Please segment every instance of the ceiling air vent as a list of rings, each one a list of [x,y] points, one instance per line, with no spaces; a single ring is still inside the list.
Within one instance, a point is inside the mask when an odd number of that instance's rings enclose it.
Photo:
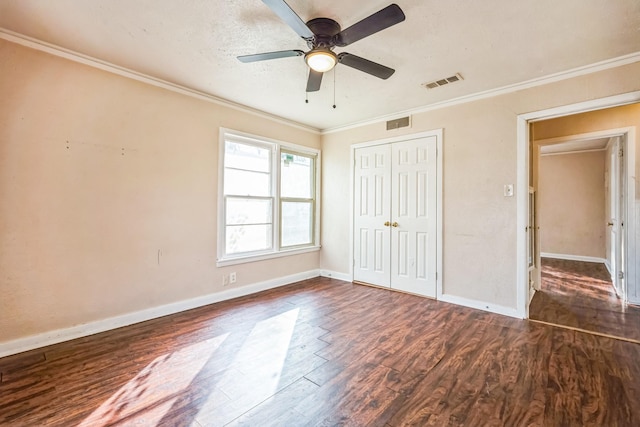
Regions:
[[[446,78],[445,78],[430,82],[426,83],[423,83],[422,86],[428,89],[432,89],[452,83],[463,80],[462,76],[458,73],[454,75]]]

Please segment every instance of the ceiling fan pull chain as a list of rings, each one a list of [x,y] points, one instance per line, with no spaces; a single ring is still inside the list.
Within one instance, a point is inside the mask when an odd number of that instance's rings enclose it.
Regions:
[[[309,102],[308,96],[309,92],[305,90],[305,103],[308,104]],[[305,66],[303,67],[304,73],[304,77],[306,80],[307,76],[307,67]]]
[[[333,89],[333,109],[336,109],[336,69],[334,66],[333,71],[333,76],[334,80]]]

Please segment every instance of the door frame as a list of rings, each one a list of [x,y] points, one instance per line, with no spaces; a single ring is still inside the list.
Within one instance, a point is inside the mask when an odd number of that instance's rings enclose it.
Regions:
[[[429,137],[436,137],[436,201],[437,205],[436,212],[436,293],[436,299],[441,299],[443,292],[443,238],[442,218],[443,214],[443,152],[442,148],[443,144],[443,128],[433,130],[391,137],[352,144],[350,147],[350,187],[349,191],[350,195],[349,214],[349,255],[351,260],[349,273],[351,281],[353,281],[355,260],[354,255],[354,229],[355,163],[356,159],[355,154],[356,149],[371,146],[407,141]]]
[[[530,170],[530,123],[560,117],[640,102],[640,90],[628,93],[552,108],[517,115],[517,232],[516,299],[518,317],[529,318],[529,296],[527,251],[528,194]],[[627,263],[627,276],[626,285],[628,290],[630,283],[634,283],[637,288],[635,260],[635,237],[636,233],[635,214],[635,180],[631,178],[635,175],[635,127],[630,127],[628,131],[626,161],[626,170],[628,186],[626,190],[627,200],[626,219],[627,223],[626,232],[628,237],[627,242],[627,259],[634,261]]]

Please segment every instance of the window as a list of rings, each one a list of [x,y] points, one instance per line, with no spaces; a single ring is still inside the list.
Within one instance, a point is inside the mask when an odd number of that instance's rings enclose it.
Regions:
[[[280,165],[280,189],[281,247],[288,247],[313,244],[314,236],[314,206],[315,202],[314,193],[314,167],[315,161],[314,156],[282,150]]]
[[[317,177],[319,152],[310,148],[277,142],[222,129],[221,134],[221,170],[218,257],[218,265],[260,259],[317,249],[318,239],[317,214],[318,210],[316,199],[318,181]]]

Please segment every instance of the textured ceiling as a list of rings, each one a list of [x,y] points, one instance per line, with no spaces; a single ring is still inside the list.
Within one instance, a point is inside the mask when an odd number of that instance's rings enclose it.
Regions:
[[[340,64],[335,71],[335,110],[333,71],[326,74],[320,91],[309,95],[309,103],[305,104],[306,67],[302,56],[248,64],[240,63],[235,56],[270,51],[296,49],[307,50],[306,44],[260,0],[190,0],[186,2],[171,0],[0,0],[0,27],[86,55],[320,129],[328,129],[408,110],[561,72],[640,51],[640,0],[543,0],[529,1],[497,0],[477,1],[401,0],[397,2],[406,14],[406,21],[344,48],[336,48],[336,52],[346,51],[397,69],[386,82]],[[314,1],[288,0],[289,4],[304,21],[320,16],[335,19],[345,28],[388,5],[390,1],[320,0]],[[459,73],[464,81],[427,91],[420,84]]]

